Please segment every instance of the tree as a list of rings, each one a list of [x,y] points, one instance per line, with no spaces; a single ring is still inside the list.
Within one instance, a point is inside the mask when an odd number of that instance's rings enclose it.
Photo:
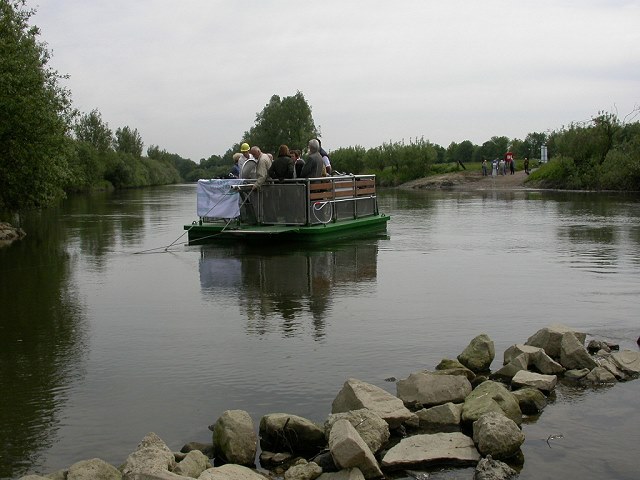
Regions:
[[[125,127],[116,129],[115,135],[114,148],[118,152],[131,154],[134,158],[140,158],[142,154],[144,145],[142,138],[137,129],[132,129],[126,125]]]
[[[316,127],[311,112],[311,108],[302,94],[299,90],[294,96],[285,97],[281,99],[278,95],[273,95],[268,103],[256,117],[255,125],[246,133],[243,139],[251,145],[257,145],[265,152],[277,153],[279,146],[285,143],[291,149],[302,149],[306,147],[309,140],[318,137],[319,131]]]
[[[70,92],[59,85],[60,75],[48,66],[50,55],[45,44],[38,41],[39,29],[27,23],[35,11],[25,7],[25,0],[0,0],[0,206],[16,211],[27,208],[48,206],[64,195],[64,186],[69,174],[68,160],[71,144],[68,134],[74,113],[71,107]]]
[[[96,109],[87,114],[81,115],[74,125],[73,129],[77,140],[91,144],[98,152],[104,152],[112,148],[113,142],[113,134],[107,124],[103,122],[100,112]]]

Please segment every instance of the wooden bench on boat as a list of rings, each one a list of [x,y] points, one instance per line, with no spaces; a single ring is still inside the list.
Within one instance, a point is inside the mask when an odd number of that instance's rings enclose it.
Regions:
[[[333,180],[327,180],[313,181],[309,183],[309,193],[308,197],[310,201],[327,200],[333,200],[347,198],[355,198],[365,196],[376,195],[375,183],[375,179],[371,178],[361,178],[355,177],[352,179],[347,179],[341,178]]]

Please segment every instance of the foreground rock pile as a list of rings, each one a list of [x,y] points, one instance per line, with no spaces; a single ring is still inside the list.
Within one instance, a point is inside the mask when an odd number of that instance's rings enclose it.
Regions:
[[[547,405],[547,398],[561,378],[590,385],[629,380],[640,375],[640,351],[617,351],[617,346],[594,340],[585,348],[586,335],[563,326],[552,326],[539,331],[522,344],[513,345],[504,352],[503,367],[494,372],[488,371],[495,356],[493,341],[484,333],[475,338],[456,360],[445,359],[432,371],[415,372],[396,383],[397,397],[372,384],[349,378],[333,401],[332,412],[322,426],[293,414],[276,413],[265,415],[260,421],[257,435],[249,413],[239,410],[225,411],[212,427],[212,444],[188,444],[178,453],[172,452],[156,434],[149,433],[119,469],[97,458],[79,462],[64,470],[46,476],[28,475],[21,480],[54,479],[79,480],[88,479],[139,480],[196,478],[203,480],[263,480],[270,477],[282,477],[286,480],[357,480],[381,478],[396,471],[408,471],[435,466],[476,466],[475,479],[495,479],[510,478],[518,474],[508,465],[521,463],[521,446],[526,439],[520,427],[524,414],[537,414]],[[255,467],[259,440],[260,444],[260,471]]]

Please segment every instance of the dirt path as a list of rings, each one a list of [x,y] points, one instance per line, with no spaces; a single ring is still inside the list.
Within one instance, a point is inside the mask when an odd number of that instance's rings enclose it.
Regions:
[[[495,177],[487,176],[483,177],[480,171],[473,171],[467,170],[463,171],[432,176],[415,180],[402,185],[401,188],[422,189],[443,189],[466,190],[513,190],[526,189],[524,182],[527,177],[524,171],[517,171],[515,174],[499,175]]]

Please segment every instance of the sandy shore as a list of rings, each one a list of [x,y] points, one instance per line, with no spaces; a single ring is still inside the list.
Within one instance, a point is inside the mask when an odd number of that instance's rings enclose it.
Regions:
[[[524,190],[530,188],[525,186],[524,182],[527,176],[524,171],[518,171],[513,174],[499,175],[495,177],[489,176],[482,176],[481,171],[462,170],[464,171],[432,176],[411,181],[401,185],[401,188],[420,189],[442,189],[465,190]]]

